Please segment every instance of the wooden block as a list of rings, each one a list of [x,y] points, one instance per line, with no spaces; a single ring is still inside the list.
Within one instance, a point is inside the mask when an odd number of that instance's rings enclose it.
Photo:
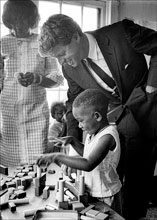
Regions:
[[[65,187],[69,189],[69,191],[73,193],[74,194],[77,199],[79,194],[78,188],[77,190],[74,185],[71,183],[67,181],[65,181]]]
[[[84,207],[83,203],[77,202],[76,202],[72,204],[72,209],[78,211],[78,212],[82,211],[85,207]]]
[[[28,217],[32,216],[36,213],[38,209],[32,209],[24,211],[24,216],[25,218]]]
[[[37,175],[38,174],[34,171],[30,171],[28,174],[28,176],[32,176],[30,177],[35,178]]]
[[[68,202],[69,201],[61,201],[63,202],[58,202],[58,208],[61,209],[68,210],[69,207]]]
[[[85,213],[91,209],[92,209],[96,206],[95,205],[91,205],[81,211],[80,214],[84,215]]]
[[[85,214],[87,216],[96,218],[94,217],[101,212],[98,211],[93,209],[92,209],[88,210]]]
[[[25,198],[26,196],[26,191],[21,190],[17,190],[15,194],[16,195],[18,199]]]
[[[16,204],[14,205],[18,205],[27,204],[29,203],[29,199],[27,198],[24,198],[20,199],[8,200],[8,202],[12,202]]]
[[[8,189],[6,189],[2,192],[0,192],[0,197],[4,195],[4,194],[8,192]],[[1,201],[1,200],[0,199],[0,201]]]
[[[35,187],[35,196],[40,196],[43,192],[44,186],[39,186],[41,187]]]
[[[16,183],[12,181],[11,182],[7,182],[6,184],[7,188],[13,187],[16,188]]]
[[[5,174],[3,175],[8,175],[8,168],[2,165],[0,165],[0,173]]]
[[[21,185],[21,179],[18,177],[15,178],[16,186],[17,187]]]
[[[21,185],[16,188],[19,190],[24,190],[24,186]]]
[[[17,195],[15,194],[11,194],[9,198],[9,200],[13,200],[17,198]]]
[[[83,203],[83,204],[87,207],[89,204],[88,200],[89,202],[88,194],[86,193],[82,194],[84,195],[79,195],[78,198],[79,201]]]
[[[16,206],[13,202],[9,202],[8,205],[11,212],[15,212],[16,210]]]
[[[90,217],[82,215],[81,215],[80,219],[83,220],[95,220],[95,218]]]
[[[48,198],[50,194],[49,187],[47,185],[43,190],[43,199],[47,199]]]
[[[3,179],[3,180],[0,181],[0,190],[3,190],[7,188],[6,182],[7,181]]]
[[[17,176],[21,178],[25,176],[27,174],[22,172],[20,173],[18,173]]]
[[[95,218],[99,220],[103,220],[107,219],[109,215],[104,213],[98,212],[100,213],[96,215]]]
[[[42,177],[36,177],[35,180],[35,187],[38,187],[42,185],[43,186],[45,186],[46,178],[46,173],[42,173],[41,176]]]

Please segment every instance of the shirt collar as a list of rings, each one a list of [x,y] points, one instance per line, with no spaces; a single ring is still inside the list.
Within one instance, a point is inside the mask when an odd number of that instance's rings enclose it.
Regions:
[[[97,43],[95,38],[90,34],[89,33],[85,33],[88,39],[89,43],[89,50],[88,57],[92,59],[93,60],[98,60],[103,58],[102,54],[101,53],[100,49]]]

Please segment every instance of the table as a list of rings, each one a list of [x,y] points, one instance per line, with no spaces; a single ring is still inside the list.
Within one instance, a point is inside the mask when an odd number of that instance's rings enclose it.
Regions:
[[[26,190],[27,198],[29,198],[29,204],[25,204],[17,206],[16,208],[16,212],[14,212],[12,213],[8,208],[1,211],[2,220],[25,220],[24,213],[26,210],[35,209],[45,209],[46,205],[51,204],[57,206],[56,198],[56,193],[55,189],[50,191],[50,195],[47,200],[43,200],[42,195],[38,197],[36,196],[35,195],[34,182],[32,182],[31,186],[27,189]],[[61,171],[60,167],[53,163],[48,167],[48,171],[50,169],[56,170],[54,174],[49,174],[47,171],[46,178],[46,185],[56,185],[57,182]],[[109,220],[125,220],[120,215],[107,206],[106,208],[111,211],[112,214]],[[12,172],[13,173],[14,168],[9,168],[9,176]],[[33,219],[30,217],[26,219],[29,220]],[[0,177],[4,176],[1,174],[0,174],[1,175]]]

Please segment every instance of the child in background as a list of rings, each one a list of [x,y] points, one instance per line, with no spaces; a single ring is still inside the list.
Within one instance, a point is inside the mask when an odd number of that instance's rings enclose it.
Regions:
[[[66,111],[66,107],[64,103],[62,102],[54,102],[53,104],[52,102],[51,109],[51,115],[54,120],[53,122],[50,126],[49,131],[49,135],[48,137],[49,141],[53,140],[54,138],[66,136],[66,125],[65,116],[64,118]]]
[[[79,123],[79,127],[84,131],[88,133],[86,137],[85,144],[83,144],[73,137],[69,136],[61,138],[61,141],[65,146],[70,143],[80,156],[69,156],[62,153],[54,153],[42,155],[37,161],[38,166],[47,163],[49,164],[53,162],[60,163],[60,162],[72,168],[82,170],[84,174],[85,178],[85,183],[88,189],[91,196],[101,201],[106,203],[111,206],[113,203],[115,195],[117,195],[117,198],[121,188],[121,184],[116,170],[119,160],[120,156],[120,145],[119,136],[116,127],[113,125],[109,125],[107,118],[108,101],[105,96],[100,90],[94,89],[88,89],[83,92],[77,96],[73,103],[72,110],[74,116]]]
[[[53,102],[51,106],[51,115],[54,120],[50,125],[49,130],[48,140],[49,142],[49,152],[52,151],[50,152],[56,151],[60,151],[60,148],[58,147],[54,147],[53,143],[56,138],[66,136],[66,122],[65,118],[66,108],[65,104],[62,102]]]
[[[0,160],[2,165],[9,166],[15,166],[20,164],[21,162],[26,163],[34,163],[34,155],[43,153],[47,145],[47,140],[49,124],[49,110],[46,95],[46,88],[55,87],[59,86],[63,81],[58,64],[54,58],[44,58],[39,55],[38,50],[38,34],[32,32],[34,28],[38,27],[39,17],[37,5],[30,0],[7,0],[4,5],[2,17],[4,25],[10,30],[10,34],[1,38],[1,54],[5,57],[4,64],[5,77],[3,83],[3,89],[1,93],[2,126],[2,136],[0,146],[1,157]]]

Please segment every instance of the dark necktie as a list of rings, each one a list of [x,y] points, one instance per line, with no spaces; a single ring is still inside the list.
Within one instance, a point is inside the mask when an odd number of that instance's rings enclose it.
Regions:
[[[107,75],[107,73],[103,71],[100,67],[89,58],[85,59],[87,60],[82,60],[82,63],[89,73],[89,67],[87,65],[86,61],[87,61],[95,73],[106,83],[109,87],[113,89],[113,92],[111,92],[107,90],[104,89],[104,92],[109,99],[112,100],[113,103],[119,103],[121,102],[120,99],[119,93],[115,83],[113,79]]]
[[[94,62],[89,58],[87,58],[87,60],[91,67],[98,76],[112,89],[114,90],[116,86],[115,81],[103,70]]]

